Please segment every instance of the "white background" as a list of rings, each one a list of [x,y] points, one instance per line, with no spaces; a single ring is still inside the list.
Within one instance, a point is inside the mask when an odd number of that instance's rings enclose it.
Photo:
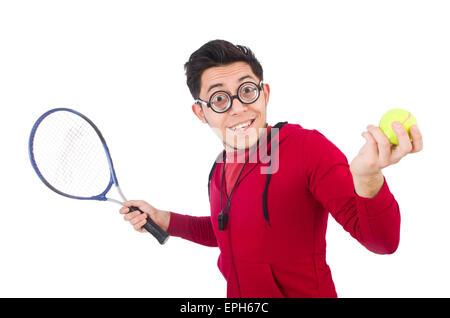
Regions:
[[[2,199],[0,215],[0,297],[226,297],[226,284],[216,266],[219,249],[204,247],[174,237],[161,247],[150,235],[136,232],[122,218],[115,204],[69,200],[50,191],[39,181],[28,161],[27,140],[31,127],[41,113],[53,107],[71,107],[87,115],[99,126],[108,142],[123,190],[129,198],[144,199],[158,208],[197,216],[208,215],[207,178],[213,160],[222,149],[219,140],[206,125],[201,124],[191,111],[192,99],[186,86],[183,66],[192,52],[209,40],[222,39],[249,46],[263,65],[266,82],[271,85],[271,97],[268,108],[269,125],[284,120],[320,131],[341,149],[350,162],[365,142],[361,135],[367,124],[377,125],[382,114],[390,108],[403,107],[415,114],[424,137],[424,152],[408,156],[396,165],[383,170],[389,185],[401,208],[402,219],[400,247],[394,255],[382,256],[368,252],[330,217],[327,238],[327,256],[339,297],[449,297],[450,275],[448,180],[448,130],[450,99],[450,4],[445,1],[99,1],[1,1],[0,6],[0,134],[1,138],[0,191]]]

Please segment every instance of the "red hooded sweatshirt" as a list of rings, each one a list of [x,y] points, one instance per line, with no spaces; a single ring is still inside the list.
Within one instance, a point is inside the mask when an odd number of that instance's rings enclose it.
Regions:
[[[266,184],[268,161],[262,156],[256,160],[252,159],[245,166],[232,195],[226,230],[218,231],[218,216],[221,211],[221,195],[223,208],[240,171],[244,163],[225,163],[225,185],[221,193],[222,172],[224,163],[218,162],[211,179],[210,190],[211,217],[196,217],[172,212],[168,233],[203,245],[220,248],[218,267],[227,281],[227,297],[256,297],[337,297],[330,270],[326,262],[326,233],[328,214],[332,215],[338,223],[367,249],[378,254],[392,254],[399,245],[400,215],[399,207],[385,180],[380,192],[373,198],[362,198],[355,193],[352,177],[346,157],[338,148],[318,131],[305,129],[297,124],[286,124],[267,147],[270,151],[274,139],[278,144],[278,162],[274,166],[267,192],[268,220],[264,217],[262,195]]]

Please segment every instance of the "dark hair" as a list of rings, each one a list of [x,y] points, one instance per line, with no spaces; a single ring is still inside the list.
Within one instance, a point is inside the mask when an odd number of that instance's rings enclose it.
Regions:
[[[203,72],[210,67],[221,66],[236,62],[245,62],[250,66],[253,72],[262,82],[263,78],[263,70],[261,65],[251,50],[247,47],[239,45],[235,45],[225,40],[215,40],[207,42],[192,54],[184,66],[187,78],[187,84],[192,95],[195,99],[199,98],[201,83],[201,77]]]

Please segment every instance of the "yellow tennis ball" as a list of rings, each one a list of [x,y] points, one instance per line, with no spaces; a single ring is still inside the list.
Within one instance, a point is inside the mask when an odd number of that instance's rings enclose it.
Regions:
[[[409,111],[402,109],[398,108],[390,110],[383,115],[379,123],[379,127],[388,138],[392,144],[397,145],[399,144],[396,134],[392,127],[392,123],[395,121],[399,121],[408,133],[411,140],[412,138],[410,132],[410,127],[418,124],[415,118]]]

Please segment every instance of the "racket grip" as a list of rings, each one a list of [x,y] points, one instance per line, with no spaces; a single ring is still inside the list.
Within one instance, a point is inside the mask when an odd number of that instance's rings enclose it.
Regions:
[[[169,237],[169,234],[158,226],[150,217],[147,217],[147,222],[143,227],[151,234],[156,238],[161,245],[166,243]],[[139,211],[144,214],[139,208],[135,207],[130,207],[128,212]]]

